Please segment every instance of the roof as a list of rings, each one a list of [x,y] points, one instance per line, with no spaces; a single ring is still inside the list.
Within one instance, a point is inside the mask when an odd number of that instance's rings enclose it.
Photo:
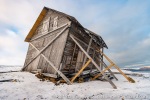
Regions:
[[[101,39],[103,42],[104,47],[108,48],[106,44],[102,38],[102,37],[95,33],[83,27],[76,19],[77,18],[73,18],[75,17],[69,15],[56,10],[46,7],[44,7],[41,12],[34,24],[33,26],[29,32],[25,39],[25,42],[30,42],[30,40],[33,36],[38,26],[41,22],[45,16],[48,11],[48,10],[52,10],[52,11],[56,12],[65,16],[72,21],[76,23],[81,27],[89,32],[96,37],[98,37],[100,41]]]

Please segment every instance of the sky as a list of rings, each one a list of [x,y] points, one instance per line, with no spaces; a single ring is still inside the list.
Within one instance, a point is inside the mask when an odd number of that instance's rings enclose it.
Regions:
[[[150,0],[0,0],[0,65],[23,65],[24,63],[28,47],[28,43],[23,41],[32,27],[37,18],[44,6],[60,11],[75,17],[83,26],[98,34],[103,38],[109,48],[103,51],[117,64],[121,67],[131,67],[146,66],[150,66]]]

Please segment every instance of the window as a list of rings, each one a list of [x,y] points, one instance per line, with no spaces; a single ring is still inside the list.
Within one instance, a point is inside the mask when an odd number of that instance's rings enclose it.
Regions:
[[[49,25],[50,17],[44,21],[43,22],[43,32],[48,32],[49,30]]]
[[[58,16],[54,18],[53,29],[57,29],[58,25]]]
[[[36,35],[32,36],[35,37],[40,34],[42,34],[43,27],[41,23],[36,30]]]

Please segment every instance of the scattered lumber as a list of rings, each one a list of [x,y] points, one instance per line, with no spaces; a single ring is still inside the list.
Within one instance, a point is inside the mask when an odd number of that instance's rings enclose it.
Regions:
[[[0,80],[0,82],[17,82],[17,79],[8,79],[6,80]]]
[[[19,71],[3,71],[5,72],[0,72],[1,73],[6,73],[17,72],[21,72]]]
[[[66,83],[66,82],[62,77],[58,77],[51,75],[53,74],[43,73],[37,72],[36,74],[34,73],[36,77],[40,79],[40,81],[47,81],[52,82],[56,85],[58,85],[62,83]],[[80,83],[85,82],[91,81],[93,77],[94,78],[97,74],[99,72],[96,72],[96,71],[90,74],[88,73],[86,73],[86,70],[82,75],[78,76],[74,79],[74,82]],[[71,79],[72,81],[72,77],[78,73],[74,73],[72,74],[66,74],[66,75],[70,81]],[[107,81],[108,80],[104,78],[106,77],[103,77],[102,75],[100,76],[95,80]],[[108,73],[106,74],[107,76],[110,80],[114,79],[112,75],[111,77],[111,74]]]

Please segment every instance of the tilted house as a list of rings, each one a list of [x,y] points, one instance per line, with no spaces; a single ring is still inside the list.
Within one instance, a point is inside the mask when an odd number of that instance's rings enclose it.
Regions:
[[[101,50],[103,53],[103,49],[108,47],[104,41],[101,36],[98,35],[85,28],[73,17],[58,11],[45,7],[44,7],[32,28],[26,38],[25,41],[29,43],[29,46],[24,66],[22,70],[25,71],[38,71],[42,73],[47,73],[52,77],[61,77],[69,84],[71,84],[75,79],[75,78],[79,76],[83,70],[83,68],[85,72],[86,70],[90,73],[89,74],[93,73],[96,68],[100,73],[103,69],[103,67],[107,67],[105,63],[103,61],[103,55],[96,50]],[[69,78],[70,77],[66,76],[75,73],[79,73],[71,80],[69,80]],[[109,81],[114,88],[116,88],[116,87],[112,81],[103,73],[108,81]],[[110,69],[108,71],[115,77],[113,74]]]

